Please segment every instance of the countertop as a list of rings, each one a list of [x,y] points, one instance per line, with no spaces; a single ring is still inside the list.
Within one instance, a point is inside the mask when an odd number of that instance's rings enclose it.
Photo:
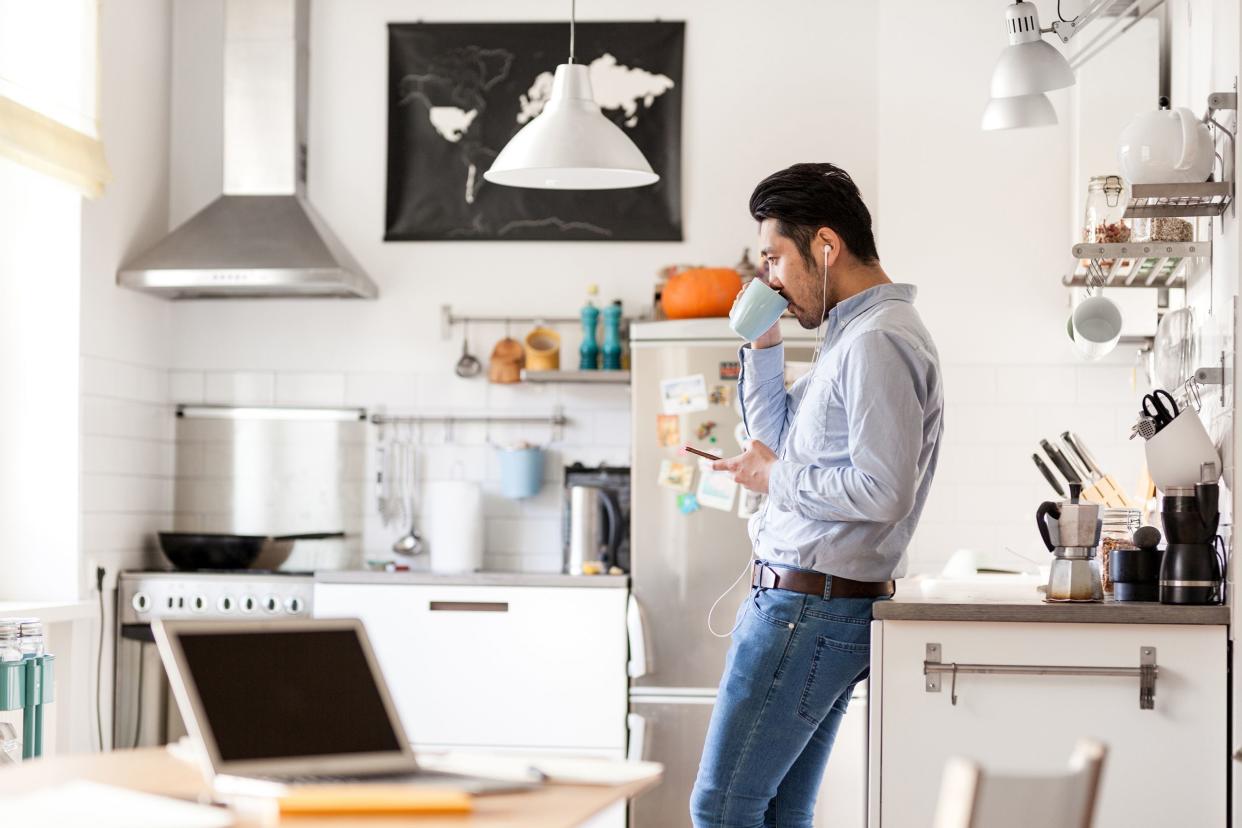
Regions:
[[[1046,603],[1036,588],[1040,581],[1034,577],[985,575],[967,579],[918,578],[899,581],[894,599],[875,602],[873,610],[874,619],[884,621],[954,621],[1078,623],[1227,625],[1231,609],[1227,606],[1181,606],[1141,602],[1063,603]]]
[[[629,583],[628,575],[604,575],[588,576],[553,573],[534,573],[494,571],[455,575],[446,575],[427,572],[395,572],[360,570],[348,570],[330,571],[316,571],[315,580],[319,583],[342,584],[408,584],[454,586],[517,586],[528,587],[627,588]]]

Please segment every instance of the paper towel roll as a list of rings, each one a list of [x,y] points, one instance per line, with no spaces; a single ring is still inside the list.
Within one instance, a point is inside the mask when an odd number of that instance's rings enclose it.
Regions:
[[[425,484],[423,511],[430,554],[430,568],[433,572],[449,574],[474,572],[482,569],[484,542],[483,497],[479,484],[466,481],[436,481]]]

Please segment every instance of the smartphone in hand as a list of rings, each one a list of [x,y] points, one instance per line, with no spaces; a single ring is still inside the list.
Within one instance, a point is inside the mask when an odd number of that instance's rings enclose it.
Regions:
[[[722,458],[688,445],[684,445],[683,450],[713,461],[721,460]]]

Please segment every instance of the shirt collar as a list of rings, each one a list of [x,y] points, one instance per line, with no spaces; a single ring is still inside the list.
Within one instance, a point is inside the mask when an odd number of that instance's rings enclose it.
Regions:
[[[836,331],[849,324],[856,317],[883,301],[893,300],[913,303],[917,293],[917,288],[911,284],[887,283],[866,289],[838,303],[830,312],[827,320],[829,331]]]

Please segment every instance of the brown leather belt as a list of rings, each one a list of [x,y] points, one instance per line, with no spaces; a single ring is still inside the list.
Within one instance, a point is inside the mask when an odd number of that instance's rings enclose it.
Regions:
[[[831,578],[831,598],[876,597],[891,597],[895,591],[895,581],[875,582],[857,581],[838,576],[829,576],[823,573],[777,566],[761,561],[755,561],[752,572],[752,586],[792,591],[824,597],[827,579]]]

